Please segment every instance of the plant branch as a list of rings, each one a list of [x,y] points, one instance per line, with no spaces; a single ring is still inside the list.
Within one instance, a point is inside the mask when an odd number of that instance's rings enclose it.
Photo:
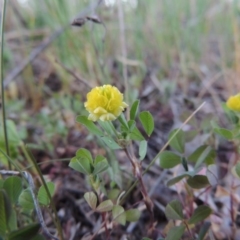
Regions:
[[[147,167],[143,173],[143,175],[146,174],[151,167],[156,161],[158,159],[159,159],[160,154],[164,151],[172,140],[184,126],[185,125],[189,122],[194,115],[205,105],[205,102],[204,102],[188,117],[180,127],[172,136],[162,148],[153,159]],[[137,185],[138,181],[137,179],[128,190],[121,200],[120,204],[124,203],[123,202],[127,196],[134,188]]]
[[[3,3],[1,15],[2,16],[1,21],[1,27],[0,31],[1,39],[1,48],[0,57],[1,61],[0,68],[1,88],[1,92],[2,110],[2,119],[3,125],[4,137],[5,149],[8,156],[9,156],[9,147],[7,131],[6,114],[5,104],[4,89],[4,82],[3,77],[4,79],[3,68],[3,58],[4,40],[4,25],[5,21],[6,5],[6,0],[3,0],[2,5]],[[8,166],[11,171],[11,164],[8,160]]]

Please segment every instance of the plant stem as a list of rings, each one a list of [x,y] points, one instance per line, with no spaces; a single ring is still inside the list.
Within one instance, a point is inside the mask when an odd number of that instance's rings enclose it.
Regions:
[[[1,88],[1,92],[2,110],[2,119],[3,123],[4,139],[6,152],[9,157],[9,148],[7,132],[6,116],[5,103],[4,93],[3,72],[3,56],[4,38],[4,25],[5,21],[6,5],[7,0],[3,0],[3,3],[1,15],[2,16],[1,21],[1,28],[0,32],[1,38],[1,48],[0,57],[1,61],[0,68]],[[11,171],[11,164],[8,160],[8,166]]]
[[[142,175],[143,175],[148,172],[148,171],[154,163],[158,160],[160,155],[167,147],[172,140],[178,133],[183,127],[183,126],[187,124],[196,113],[204,106],[205,102],[204,102],[190,115],[180,127],[172,136],[162,148],[153,159],[149,164],[145,170],[143,171]],[[123,197],[120,202],[120,204],[122,204],[124,200],[127,196],[134,188],[137,184],[138,182],[138,178],[131,186],[127,191],[125,195]]]
[[[106,212],[102,212],[101,214],[102,218],[102,221],[104,225],[106,237],[106,240],[108,240],[110,235],[107,225],[106,216]],[[98,190],[97,194],[98,194],[99,203],[103,202],[102,201],[101,194]]]
[[[44,179],[39,166],[38,165],[34,157],[31,152],[26,145],[26,148],[27,152],[33,163],[43,184],[46,191],[49,199],[50,201],[50,205],[53,210],[55,217],[54,222],[56,222],[56,227],[58,231],[59,236],[61,240],[64,240],[63,234],[59,219],[58,217],[56,208],[50,193],[48,187],[47,187],[45,179]]]
[[[120,32],[121,51],[121,52],[123,59],[127,59],[127,50],[125,36],[125,28],[124,13],[123,9],[122,2],[121,0],[117,0],[118,6],[118,16]],[[126,101],[129,105],[129,85],[127,73],[127,68],[125,63],[123,63],[123,73],[124,83],[126,95]],[[131,109],[127,108],[127,117],[128,121],[130,117],[130,110]]]
[[[149,233],[150,237],[153,233],[154,227],[154,218],[153,209],[153,205],[152,201],[148,195],[146,188],[143,181],[142,174],[142,170],[141,166],[138,161],[133,155],[133,158],[125,147],[125,152],[129,159],[133,167],[133,171],[136,178],[137,178],[141,188],[141,192],[143,197],[144,202],[148,211],[149,211],[151,218],[151,222],[149,230]]]

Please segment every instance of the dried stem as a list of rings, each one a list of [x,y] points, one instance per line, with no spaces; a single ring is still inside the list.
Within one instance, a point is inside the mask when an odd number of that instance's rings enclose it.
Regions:
[[[124,13],[122,3],[122,1],[120,0],[117,1],[118,5],[118,16],[120,32],[121,51],[121,56],[122,54],[123,59],[127,59],[127,51],[125,33],[125,28]],[[130,103],[129,102],[129,86],[127,73],[127,69],[126,64],[123,63],[123,73],[124,83],[126,95],[126,102]],[[130,111],[128,107],[127,109],[127,119],[129,119],[130,113]]]
[[[28,182],[30,191],[33,201],[37,216],[38,216],[39,222],[40,223],[43,230],[44,234],[50,238],[55,240],[59,240],[58,238],[53,236],[48,230],[43,218],[40,206],[39,205],[38,201],[35,194],[35,188],[36,190],[33,179],[31,175],[31,174],[26,171],[21,172],[15,171],[1,170],[0,173],[2,175],[12,175],[16,176],[23,175],[27,182]]]
[[[137,159],[129,153],[128,149],[125,148],[125,152],[129,159],[132,165],[133,169],[134,176],[136,177],[140,185],[141,191],[145,205],[150,214],[151,218],[151,223],[149,231],[149,235],[151,236],[153,232],[154,226],[154,218],[153,209],[153,205],[152,201],[148,195],[146,188],[143,181],[142,174],[142,168]]]

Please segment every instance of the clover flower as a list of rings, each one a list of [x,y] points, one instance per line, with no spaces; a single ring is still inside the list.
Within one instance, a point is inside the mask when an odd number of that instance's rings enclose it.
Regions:
[[[87,95],[87,100],[84,104],[86,110],[90,113],[88,117],[89,120],[96,121],[100,119],[102,121],[112,121],[116,119],[128,105],[123,101],[123,95],[116,87],[109,85],[104,85],[102,86],[93,88]]]
[[[226,103],[226,104],[228,108],[234,111],[239,111],[240,113],[240,94],[237,94],[237,95],[229,97],[229,98]]]

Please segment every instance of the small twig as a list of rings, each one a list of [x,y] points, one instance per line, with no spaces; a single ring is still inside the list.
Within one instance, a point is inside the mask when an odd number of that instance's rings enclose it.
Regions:
[[[42,228],[44,233],[50,238],[55,240],[59,240],[58,238],[54,236],[49,232],[45,223],[43,217],[40,207],[40,206],[36,197],[35,192],[35,188],[36,190],[33,179],[31,175],[31,174],[26,171],[20,172],[16,171],[0,170],[0,174],[3,175],[14,175],[16,176],[23,175],[26,180],[27,181],[29,185],[30,191],[33,201],[36,212],[36,213],[38,217],[39,222]]]

